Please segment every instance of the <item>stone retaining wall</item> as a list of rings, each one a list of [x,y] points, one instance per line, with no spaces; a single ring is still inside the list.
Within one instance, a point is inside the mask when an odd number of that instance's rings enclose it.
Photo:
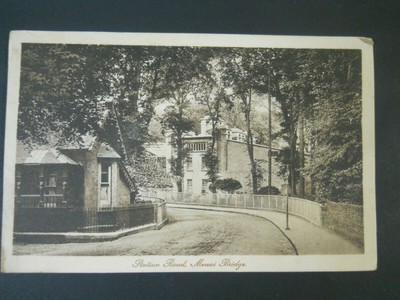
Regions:
[[[322,222],[323,226],[348,239],[355,242],[361,246],[364,246],[364,237],[363,214],[363,206],[349,204],[345,203],[341,203],[331,202],[328,201],[322,208]]]

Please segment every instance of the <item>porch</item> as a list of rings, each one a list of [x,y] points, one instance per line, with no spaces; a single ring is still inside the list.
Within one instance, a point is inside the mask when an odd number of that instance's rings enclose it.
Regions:
[[[63,194],[44,195],[36,194],[22,194],[20,195],[16,195],[15,200],[16,208],[65,208],[73,206],[69,203]]]
[[[17,163],[16,168],[15,201],[16,208],[55,208],[78,207],[83,207],[84,170],[82,166],[67,156],[53,149],[47,150],[33,150],[26,159]]]

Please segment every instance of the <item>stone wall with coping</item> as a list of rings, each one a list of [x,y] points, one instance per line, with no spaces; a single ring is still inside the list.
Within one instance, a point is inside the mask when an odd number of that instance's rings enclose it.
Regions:
[[[344,237],[350,240],[355,242],[361,246],[365,245],[364,244],[364,239],[363,206],[358,205],[354,205],[346,203],[340,203],[332,202],[328,201],[322,208],[322,220],[323,226]]]

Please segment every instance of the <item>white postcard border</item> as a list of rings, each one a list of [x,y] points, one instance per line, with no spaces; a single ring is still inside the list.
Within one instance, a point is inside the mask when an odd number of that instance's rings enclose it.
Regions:
[[[7,105],[5,142],[3,214],[1,268],[3,272],[76,272],[82,273],[113,272],[271,272],[296,271],[338,271],[373,270],[377,269],[375,182],[374,98],[374,80],[372,40],[366,38],[338,37],[263,36],[255,35],[177,34],[137,33],[71,32],[15,31],[10,33]],[[362,115],[364,222],[364,254],[356,255],[314,255],[286,256],[178,256],[137,256],[123,257],[119,256],[99,257],[87,256],[83,257],[59,256],[21,256],[12,254],[15,170],[16,154],[15,156],[18,108],[21,49],[21,43],[62,43],[124,45],[171,46],[246,47],[357,49],[362,50],[362,84],[363,102]],[[198,267],[194,266],[201,259],[216,265],[211,267]],[[140,259],[149,265],[141,267],[135,266]],[[168,261],[175,259],[176,266],[172,266]],[[224,259],[228,259],[232,265],[227,265]],[[246,266],[236,267],[242,264]]]

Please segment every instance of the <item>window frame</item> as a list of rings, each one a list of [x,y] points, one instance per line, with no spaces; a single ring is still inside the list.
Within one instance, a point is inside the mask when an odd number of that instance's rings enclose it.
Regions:
[[[189,193],[193,192],[193,179],[187,179],[186,184],[186,192]],[[190,181],[190,185],[189,184]],[[190,190],[189,188],[190,187]]]

